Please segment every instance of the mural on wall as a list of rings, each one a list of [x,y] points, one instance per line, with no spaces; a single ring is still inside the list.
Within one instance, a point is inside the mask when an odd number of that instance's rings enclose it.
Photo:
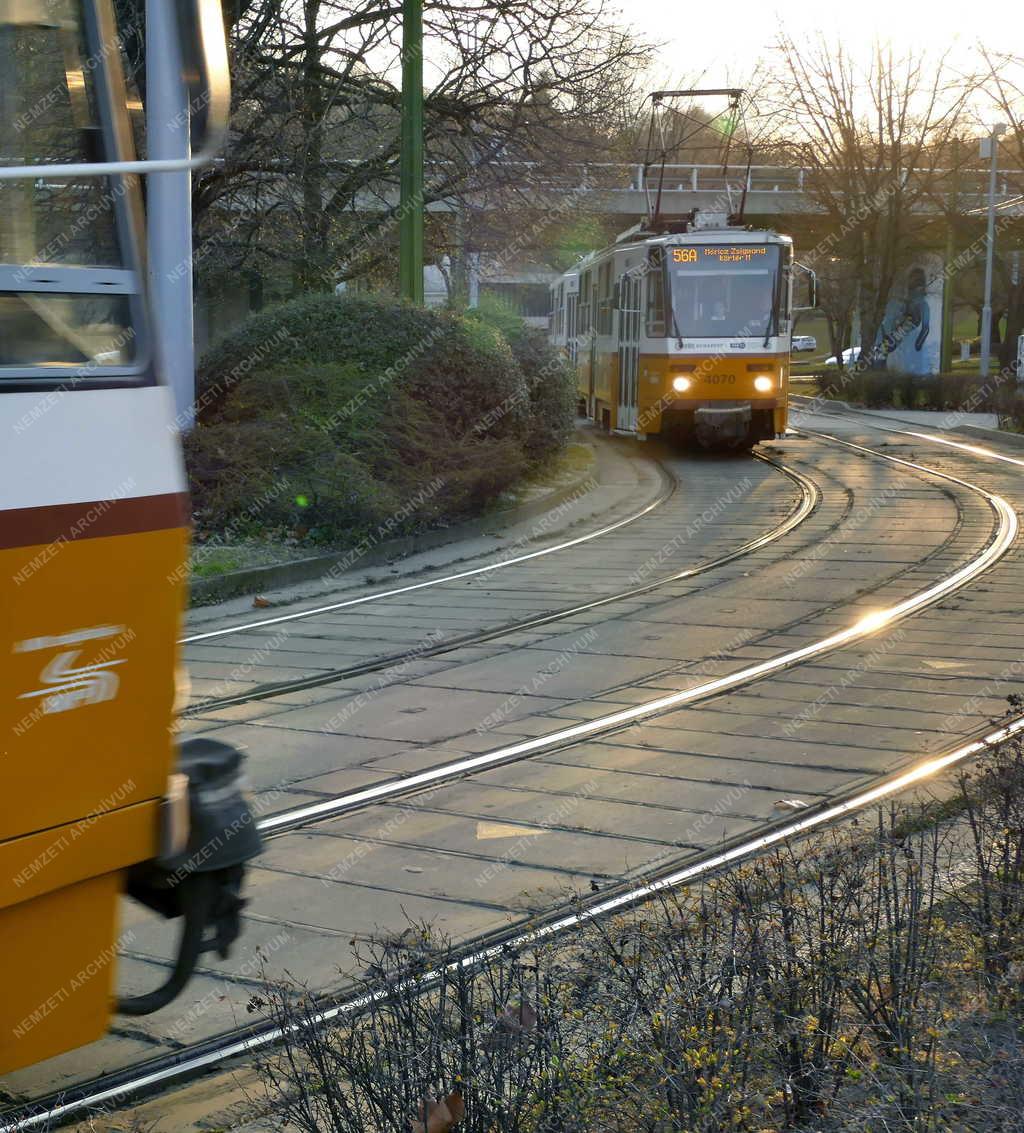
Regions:
[[[903,272],[893,288],[876,344],[878,366],[893,372],[927,375],[938,374],[940,369],[942,330],[942,309],[944,278],[942,259],[936,255],[922,255]]]

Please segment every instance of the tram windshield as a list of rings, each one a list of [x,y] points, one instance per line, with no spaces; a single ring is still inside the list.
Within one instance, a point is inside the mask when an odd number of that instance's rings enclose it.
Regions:
[[[665,326],[663,334],[675,337],[765,337],[778,332],[779,310],[785,291],[780,274],[782,259],[780,245],[714,244],[657,249],[663,257],[667,312],[661,319],[653,317]]]
[[[110,161],[109,107],[102,106],[104,69],[117,45],[103,45],[82,0],[0,0],[0,165],[39,166],[37,179],[0,180],[0,379],[16,376],[15,372],[129,366],[137,354],[131,307],[139,291],[138,275],[125,252],[127,227],[126,182],[102,177],[46,177],[46,165]]]

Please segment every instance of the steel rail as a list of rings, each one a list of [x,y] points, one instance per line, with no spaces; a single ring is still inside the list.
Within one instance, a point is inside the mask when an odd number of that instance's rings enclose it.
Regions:
[[[712,681],[537,738],[418,773],[403,780],[272,815],[259,824],[270,835],[385,799],[391,793],[422,790],[439,782],[444,771],[448,781],[487,766],[559,747],[673,708],[745,685],[871,636],[927,608],[960,589],[994,566],[1012,547],[1020,530],[1015,510],[1004,498],[962,478],[827,434],[805,429],[804,433],[959,486],[985,498],[995,517],[994,531],[981,551],[951,574],[894,605],[861,618],[851,626],[809,644]],[[515,950],[647,899],[657,893],[731,865],[788,838],[798,837],[897,793],[1024,731],[1024,715],[942,755],[929,757],[846,798],[821,805],[811,813],[772,827],[678,868],[637,880],[620,892],[481,949],[472,950],[440,967],[411,979],[403,986],[427,989],[447,971],[470,967],[505,950]],[[41,1102],[36,1112],[14,1115],[13,1123],[0,1126],[0,1133],[20,1133],[130,1098],[280,1041],[299,1027],[271,1024],[209,1040],[197,1049],[154,1061],[150,1069],[136,1067],[80,1088],[71,1097]],[[320,1025],[356,1011],[395,992],[392,986],[350,997],[313,1014],[307,1024]]]
[[[972,455],[1024,468],[1024,459],[1012,457],[985,446],[956,441],[931,433],[926,433],[915,430],[894,428],[887,424],[886,420],[897,420],[905,424],[912,423],[900,418],[873,418],[867,412],[851,408],[839,413],[794,402],[793,408],[796,412],[805,413],[816,416],[824,416],[840,420],[853,416],[872,422],[877,431],[912,437],[963,451]]]
[[[181,716],[188,717],[324,685],[405,665],[418,660],[441,656],[461,648],[485,643],[513,633],[527,631],[616,603],[651,593],[669,584],[704,574],[754,552],[782,538],[803,523],[820,503],[820,491],[812,480],[772,459],[758,455],[759,460],[776,468],[797,485],[801,494],[796,506],[781,523],[729,552],[642,585],[573,606],[451,638],[434,646],[388,655],[342,669],[335,669],[292,680],[263,685],[236,695],[197,701],[181,711]]]
[[[177,642],[182,645],[211,640],[234,634],[350,608],[478,576],[578,546],[635,523],[663,505],[675,492],[677,485],[673,480],[668,490],[633,514],[590,533],[527,553],[447,575],[372,593],[321,606],[186,636]]]

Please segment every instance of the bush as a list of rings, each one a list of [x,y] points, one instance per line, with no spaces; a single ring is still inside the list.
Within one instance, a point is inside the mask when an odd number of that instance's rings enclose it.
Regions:
[[[353,541],[385,523],[391,536],[480,511],[535,463],[564,443],[571,425],[571,375],[540,334],[518,324],[506,338],[492,320],[418,308],[360,296],[308,295],[253,317],[204,356],[198,375],[198,424],[186,447],[200,529],[246,534],[276,528],[319,542]]]
[[[1024,432],[1024,393],[1017,387],[1015,379],[1013,384],[1005,384],[999,391],[997,407],[1000,427],[1010,429],[1017,432]]]
[[[551,345],[544,331],[528,326],[509,305],[496,298],[485,298],[471,316],[500,331],[508,342],[527,384],[529,399],[529,428],[524,444],[529,458],[536,462],[556,452],[564,445],[572,431],[577,397],[575,372],[565,355]]]
[[[870,408],[897,408],[947,411],[994,411],[995,387],[992,380],[971,374],[946,374],[926,376],[866,369],[822,372],[814,374],[818,396],[844,400]]]
[[[253,374],[305,365],[340,365],[356,367],[365,380],[365,397],[385,398],[407,391],[441,409],[454,428],[465,431],[496,406],[522,398],[525,383],[501,334],[456,316],[373,298],[314,294],[289,302],[252,318],[215,347],[203,358],[197,380],[200,421],[215,419],[232,390]],[[500,417],[488,432],[499,436],[524,423],[514,413]],[[357,395],[357,408],[361,413],[366,402]]]
[[[627,1133],[880,1133],[1020,1133],[1024,1097],[1024,748],[1014,739],[965,770],[950,797],[937,807],[894,801],[804,841],[781,842],[755,858],[607,917],[584,918],[563,935],[535,936],[521,947],[488,948],[471,964],[424,924],[366,944],[348,999],[358,1005],[325,1023],[305,987],[269,984],[252,1006],[280,1028],[286,1049],[265,1054],[258,1073],[277,1120],[305,1133],[401,1133],[410,1129],[479,1133]]]

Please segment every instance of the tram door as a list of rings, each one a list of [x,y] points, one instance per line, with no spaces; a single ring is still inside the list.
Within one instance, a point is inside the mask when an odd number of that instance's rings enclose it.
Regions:
[[[578,358],[577,320],[578,298],[578,291],[574,293],[568,293],[566,299],[566,311],[567,347],[570,361],[575,369]]]
[[[584,278],[584,282],[587,316],[584,330],[587,336],[586,340],[588,383],[588,413],[596,418],[597,384],[597,332],[598,288],[596,282],[590,283],[592,273],[588,272]]]
[[[637,431],[638,376],[641,320],[642,315],[641,302],[641,279],[627,271],[620,278],[618,288],[618,360],[619,388],[616,428],[621,431]]]

